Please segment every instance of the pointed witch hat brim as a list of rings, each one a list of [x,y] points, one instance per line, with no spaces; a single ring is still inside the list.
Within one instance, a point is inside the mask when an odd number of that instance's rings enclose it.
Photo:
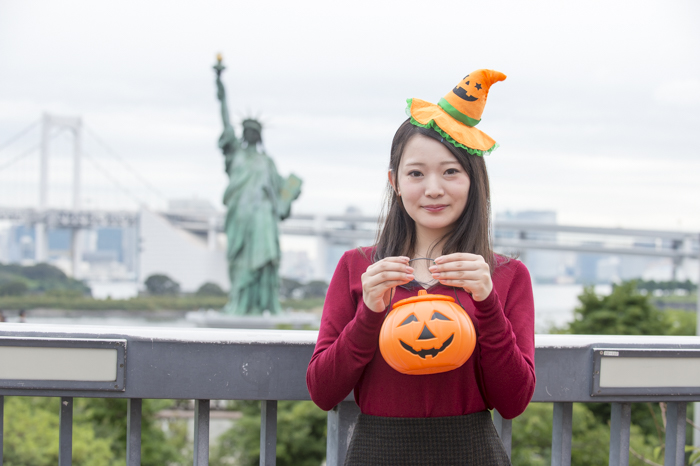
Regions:
[[[460,147],[474,155],[481,156],[489,154],[497,148],[498,144],[490,136],[476,128],[459,122],[439,106],[417,98],[407,99],[407,107],[406,112],[414,125],[435,130],[446,140],[455,146]]]

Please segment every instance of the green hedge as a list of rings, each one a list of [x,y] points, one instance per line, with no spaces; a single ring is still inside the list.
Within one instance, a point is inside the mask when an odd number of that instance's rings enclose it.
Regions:
[[[75,297],[40,295],[26,295],[24,296],[8,296],[0,297],[0,309],[7,310],[32,309],[40,308],[49,309],[82,310],[184,310],[194,310],[202,308],[221,309],[226,303],[227,297],[197,296],[144,296],[124,300],[110,299],[99,300],[88,297]]]
[[[65,296],[45,294],[43,295],[6,296],[0,296],[0,310],[42,309],[83,310],[128,310],[138,311],[145,310],[174,310],[221,309],[226,303],[228,298],[224,296],[141,296],[125,300],[113,299],[98,300],[90,297],[76,296]],[[308,310],[322,306],[324,298],[308,298],[300,300],[286,300],[281,303],[283,309]]]

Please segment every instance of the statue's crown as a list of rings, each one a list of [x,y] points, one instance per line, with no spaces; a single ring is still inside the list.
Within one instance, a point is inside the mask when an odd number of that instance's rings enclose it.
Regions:
[[[263,131],[262,130],[262,125],[258,120],[250,118],[249,118],[242,120],[242,125],[244,129],[252,129],[256,130],[259,132]]]

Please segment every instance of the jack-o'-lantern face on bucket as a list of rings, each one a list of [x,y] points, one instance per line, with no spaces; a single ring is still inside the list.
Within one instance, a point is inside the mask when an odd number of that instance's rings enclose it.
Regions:
[[[474,350],[476,339],[473,325],[467,314],[450,297],[441,295],[428,295],[426,291],[420,290],[419,296],[400,301],[394,307],[382,326],[379,343],[382,355],[389,365],[398,371],[407,374],[432,374],[456,369],[466,362]]]

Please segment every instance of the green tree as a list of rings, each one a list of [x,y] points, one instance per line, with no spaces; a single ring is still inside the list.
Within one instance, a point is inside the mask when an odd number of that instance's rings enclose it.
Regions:
[[[212,282],[207,282],[202,284],[196,292],[195,295],[200,296],[226,296],[226,292],[217,284]]]
[[[281,298],[286,299],[291,298],[294,291],[295,290],[303,287],[302,283],[292,279],[282,277],[280,280],[280,294]]]
[[[15,280],[0,285],[0,296],[20,296],[26,294],[28,290],[28,286],[24,281]]]
[[[278,466],[319,466],[325,457],[326,449],[326,434],[327,414],[310,401],[278,401],[276,456]],[[242,466],[257,466],[260,460],[260,403],[256,401],[240,401],[234,403],[234,408],[240,410],[243,415],[234,426],[222,435],[212,453],[210,464],[213,466],[234,464]]]
[[[64,280],[68,278],[64,272],[56,267],[46,263],[40,263],[35,265],[23,267],[22,274],[26,277],[33,280]]]
[[[149,294],[154,295],[177,295],[180,291],[180,285],[170,277],[164,274],[153,274],[146,279],[144,283]]]
[[[55,466],[58,462],[60,398],[5,397],[4,451],[3,464],[7,466]],[[113,465],[109,439],[97,437],[91,426],[81,423],[73,423],[73,464],[77,466],[109,466]]]
[[[586,287],[578,299],[582,304],[575,309],[575,319],[564,332],[574,334],[637,335],[667,335],[671,330],[670,323],[659,310],[654,307],[649,300],[648,296],[640,294],[637,290],[635,282],[628,282],[614,286],[611,294],[607,296],[598,296],[592,287]]]
[[[65,273],[56,267],[45,263],[28,266],[24,266],[17,264],[0,264],[0,284],[15,282],[23,282],[27,287],[27,291],[34,293],[41,293],[50,290],[75,290],[81,295],[90,295],[90,288],[86,286],[83,282],[67,277]]]
[[[305,297],[325,297],[329,285],[325,281],[319,280],[314,280],[306,284],[303,288]]]

